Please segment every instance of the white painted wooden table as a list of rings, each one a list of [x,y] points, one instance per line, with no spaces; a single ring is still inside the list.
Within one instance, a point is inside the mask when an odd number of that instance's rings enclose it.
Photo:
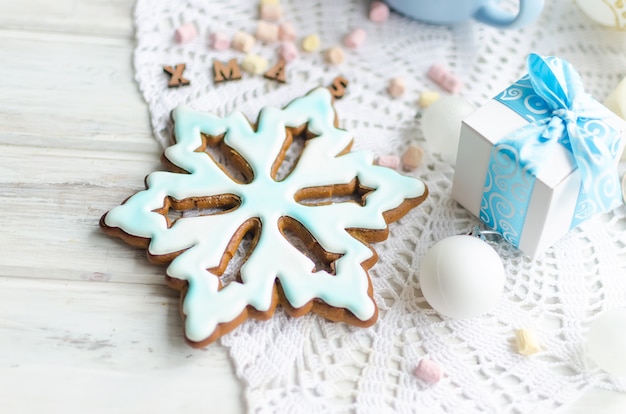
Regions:
[[[194,350],[183,342],[178,306],[178,293],[164,286],[164,269],[148,263],[143,253],[101,233],[98,226],[100,215],[143,186],[143,176],[160,166],[160,148],[151,135],[148,111],[133,80],[131,57],[133,47],[132,0],[30,0],[24,1],[0,0],[0,201],[4,208],[0,220],[0,413],[62,412],[67,413],[239,413],[246,410],[241,386],[236,379],[226,351],[216,343],[204,350]],[[626,412],[626,396],[595,390],[586,394],[568,413],[583,413],[600,404],[603,412]]]

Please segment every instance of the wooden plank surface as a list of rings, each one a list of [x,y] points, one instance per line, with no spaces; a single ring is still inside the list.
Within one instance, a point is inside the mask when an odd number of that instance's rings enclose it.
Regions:
[[[164,269],[147,263],[145,251],[134,249],[99,232],[98,222],[102,214],[144,186],[143,177],[151,171],[160,167],[158,153],[143,154],[22,146],[0,145],[2,160],[0,167],[0,200],[8,210],[21,212],[19,216],[1,218],[4,236],[0,240],[0,275],[26,278],[68,280],[77,281],[99,279],[119,283],[162,283]],[[35,260],[24,260],[33,256],[34,246],[38,246]]]
[[[243,412],[242,392],[225,349],[216,344],[204,350],[195,350],[183,343],[177,293],[164,285],[164,268],[148,264],[145,254],[99,232],[99,216],[143,186],[143,176],[160,167],[160,147],[151,135],[148,110],[132,77],[132,1],[0,1],[0,61],[4,62],[0,84],[0,200],[6,210],[0,221],[0,413],[64,412],[69,413],[143,413],[186,412],[209,406],[212,412],[235,413]]]
[[[133,32],[132,24],[130,19],[134,4],[134,0],[91,0],[87,1],[73,0],[27,0],[23,1],[3,0],[0,3],[0,28],[15,29],[22,31],[39,33],[46,32],[66,33],[86,35],[103,35],[111,37],[130,38]]]
[[[3,68],[0,78],[0,202],[5,207],[0,222],[0,413],[62,412],[67,413],[174,413],[189,412],[242,413],[245,409],[241,385],[236,380],[226,350],[215,343],[205,350],[193,350],[182,339],[177,293],[165,286],[163,279],[164,268],[148,264],[144,251],[134,249],[98,231],[99,216],[143,186],[143,176],[159,167],[160,148],[151,134],[148,111],[133,80],[132,59],[133,38],[132,15],[133,0],[90,0],[24,1],[0,0],[0,59]],[[621,412],[626,397],[600,391],[591,391],[569,413],[582,413],[601,402],[608,412]]]
[[[88,149],[94,151],[113,151],[158,154],[161,150],[151,135],[148,110],[133,80],[132,59],[132,39],[125,39],[59,34],[45,34],[15,31],[0,31],[3,44],[0,48],[0,61],[4,62],[0,82],[0,117],[6,124],[0,134],[0,144],[32,146]]]
[[[181,412],[186,408],[214,407],[224,413],[241,411],[240,389],[232,381],[232,369],[220,347],[213,347],[202,350],[192,349],[181,340],[181,325],[178,313],[178,298],[170,288],[156,284],[118,284],[103,280],[81,281],[49,281],[8,277],[0,277],[0,405],[5,413],[52,412],[159,412]]]

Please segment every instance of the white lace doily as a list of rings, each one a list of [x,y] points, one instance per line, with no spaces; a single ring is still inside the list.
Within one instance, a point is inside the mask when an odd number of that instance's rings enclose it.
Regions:
[[[311,413],[316,412],[547,412],[571,402],[591,386],[626,391],[626,384],[604,373],[588,360],[584,351],[585,334],[593,317],[603,310],[626,305],[626,205],[572,230],[535,262],[502,242],[497,248],[507,271],[505,294],[496,309],[483,316],[467,320],[442,319],[423,299],[417,280],[420,259],[436,241],[468,230],[477,220],[449,198],[453,167],[429,152],[422,167],[412,173],[426,181],[431,194],[426,202],[392,226],[388,241],[374,245],[381,258],[370,272],[380,313],[379,321],[369,330],[326,321],[312,314],[294,320],[280,310],[267,322],[248,321],[221,340],[229,350],[244,388],[249,412]],[[453,28],[421,24],[393,13],[386,23],[376,24],[367,19],[368,0],[282,0],[284,19],[294,23],[300,36],[318,32],[324,49],[341,43],[343,36],[357,26],[367,30],[367,42],[357,50],[346,50],[346,60],[341,66],[326,65],[321,52],[303,54],[288,66],[287,85],[244,73],[242,81],[213,84],[212,60],[243,59],[243,54],[232,50],[217,52],[208,47],[208,33],[220,30],[232,36],[237,30],[255,31],[258,15],[258,0],[222,0],[200,1],[138,0],[135,12],[137,44],[134,57],[136,78],[150,110],[155,136],[165,146],[170,140],[169,112],[179,104],[223,115],[239,109],[253,121],[263,106],[280,106],[341,74],[350,79],[347,96],[336,104],[341,126],[354,134],[355,148],[372,150],[376,155],[401,154],[410,141],[424,145],[415,104],[421,91],[438,89],[425,75],[432,62],[444,63],[467,84],[461,95],[479,106],[523,74],[528,52],[559,56],[572,62],[579,71],[589,92],[602,101],[626,74],[626,34],[603,29],[586,18],[571,0],[549,0],[539,21],[523,30],[502,31],[472,22]],[[538,331],[544,351],[526,358],[516,353],[513,346],[514,330],[525,326]],[[445,371],[445,379],[433,386],[425,385],[411,374],[423,356],[438,361]],[[169,89],[163,66],[184,63],[191,86]],[[185,22],[195,22],[200,32],[193,42],[181,46],[173,41],[174,30]],[[407,81],[407,94],[395,100],[385,93],[389,78],[402,75]],[[276,63],[276,45],[255,45],[254,52]]]

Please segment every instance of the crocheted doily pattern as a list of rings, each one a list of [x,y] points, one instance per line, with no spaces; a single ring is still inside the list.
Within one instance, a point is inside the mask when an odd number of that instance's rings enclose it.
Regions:
[[[287,84],[244,73],[242,80],[215,84],[212,78],[212,60],[243,59],[243,54],[232,49],[219,52],[209,48],[208,34],[219,30],[231,36],[240,29],[254,34],[259,17],[257,0],[168,1],[164,0],[138,0],[135,13],[137,43],[134,58],[137,81],[149,107],[155,138],[166,147],[171,141],[170,111],[180,104],[224,116],[237,109],[254,121],[263,106],[280,107],[320,85],[328,85],[339,74],[351,80],[345,97],[336,103],[341,127],[353,133],[356,149],[368,149],[376,155],[401,154],[411,142],[426,148],[423,165],[411,173],[428,183],[429,199],[391,227],[389,240],[375,245],[381,259],[370,271],[381,318],[372,328],[360,329],[326,321],[314,315],[291,319],[280,310],[267,322],[248,321],[220,341],[229,351],[245,391],[247,409],[253,413],[274,412],[297,413],[326,412],[380,413],[385,412],[545,412],[569,404],[590,386],[626,391],[626,384],[600,370],[585,356],[585,336],[592,318],[603,310],[621,307],[626,303],[626,206],[622,206],[569,232],[535,261],[503,242],[494,246],[506,266],[505,292],[497,307],[483,316],[460,321],[439,316],[425,301],[418,282],[419,261],[436,241],[469,230],[478,221],[449,197],[454,167],[427,147],[416,115],[419,92],[439,88],[425,76],[431,63],[443,63],[466,84],[460,95],[478,107],[525,73],[525,59],[529,52],[558,56],[571,62],[581,74],[588,92],[601,102],[622,79],[626,65],[626,36],[597,26],[585,17],[571,0],[549,0],[538,22],[521,30],[503,31],[470,21],[454,28],[424,24],[393,13],[386,23],[368,21],[368,0],[282,0],[283,18],[297,26],[299,37],[316,32],[320,36],[323,49],[339,44],[350,30],[361,27],[368,33],[366,43],[356,50],[347,49],[345,62],[335,67],[325,62],[322,52],[306,53],[287,65]],[[514,330],[528,327],[538,332],[543,350],[529,357],[515,352]],[[424,357],[437,361],[444,368],[445,378],[434,386],[423,383],[412,374],[416,364]],[[186,64],[185,77],[191,81],[190,86],[168,89],[164,65]],[[174,29],[187,22],[196,23],[199,37],[183,45],[174,42]],[[385,89],[392,76],[404,76],[408,89],[402,97],[391,99]],[[276,44],[257,44],[252,52],[276,63]],[[504,6],[514,9],[517,2],[505,0]]]

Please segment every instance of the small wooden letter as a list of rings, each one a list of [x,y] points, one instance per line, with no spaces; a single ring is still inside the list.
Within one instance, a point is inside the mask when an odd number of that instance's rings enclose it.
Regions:
[[[241,72],[238,64],[235,58],[233,58],[225,65],[221,62],[217,60],[213,61],[214,82],[217,83],[225,81],[236,80],[242,79]]]
[[[170,66],[164,66],[163,71],[171,76],[168,85],[169,88],[176,87],[185,86],[190,84],[190,81],[182,77],[183,72],[185,69],[185,64],[178,64],[173,68]]]
[[[268,79],[272,79],[282,83],[286,83],[285,71],[285,67],[286,63],[282,58],[277,64],[264,73],[264,77]]]
[[[337,76],[333,81],[329,88],[332,95],[335,99],[341,99],[345,94],[345,89],[348,84],[348,80],[342,76]]]

